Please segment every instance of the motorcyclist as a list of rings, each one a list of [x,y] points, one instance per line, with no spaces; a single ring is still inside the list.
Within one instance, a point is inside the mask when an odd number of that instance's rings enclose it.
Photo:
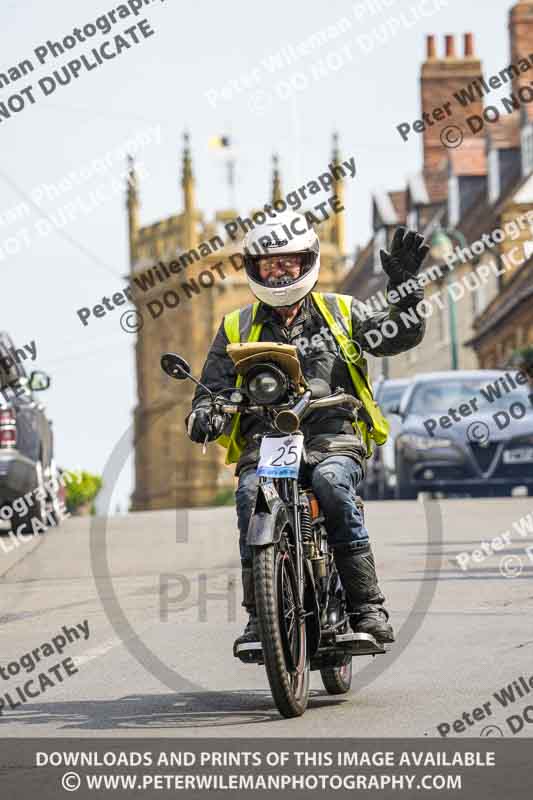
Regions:
[[[418,345],[424,336],[425,321],[415,312],[424,292],[416,276],[429,249],[417,232],[397,228],[389,252],[381,250],[381,262],[389,279],[387,294],[408,281],[410,291],[396,292],[387,312],[361,314],[361,305],[350,296],[313,292],[320,271],[320,249],[318,237],[300,214],[279,215],[249,232],[244,241],[244,263],[249,287],[259,302],[225,316],[211,345],[200,380],[215,393],[234,386],[237,372],[225,348],[230,341],[249,341],[255,330],[255,341],[270,341],[296,345],[304,378],[323,378],[333,390],[339,387],[364,401],[357,424],[350,409],[342,407],[315,410],[303,422],[310,483],[324,514],[329,542],[346,595],[352,630],[372,634],[379,643],[394,641],[394,635],[377,577],[374,558],[362,514],[355,502],[357,486],[364,477],[364,465],[374,441],[384,443],[389,428],[373,400],[366,373],[363,349],[375,356],[392,356]],[[255,500],[258,479],[256,474],[261,434],[268,431],[259,418],[243,413],[239,421],[238,439],[226,436],[229,421],[211,417],[207,393],[198,386],[193,399],[193,410],[186,421],[189,437],[197,443],[216,439],[229,449],[227,463],[237,460],[238,486],[236,492],[244,605],[250,617],[235,645],[259,640],[254,593],[251,550],[246,543],[246,535]],[[343,347],[338,329],[344,325],[351,335],[351,348]],[[238,440],[239,448],[230,457],[230,450]],[[390,336],[391,325],[397,325],[397,334]],[[299,222],[289,227],[287,216]],[[289,238],[291,230],[303,231]]]

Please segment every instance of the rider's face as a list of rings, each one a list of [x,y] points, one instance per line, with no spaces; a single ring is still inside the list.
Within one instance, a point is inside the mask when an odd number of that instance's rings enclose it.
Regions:
[[[259,274],[262,281],[272,278],[280,278],[286,275],[293,279],[299,277],[301,266],[301,261],[299,255],[291,255],[287,256],[278,256],[266,257],[259,259]]]

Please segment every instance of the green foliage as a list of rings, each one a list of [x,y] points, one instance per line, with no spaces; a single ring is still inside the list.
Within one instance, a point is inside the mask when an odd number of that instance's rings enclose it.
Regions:
[[[533,345],[529,345],[516,351],[517,354],[520,360],[529,371],[533,366]]]
[[[85,471],[75,473],[69,473],[69,478],[66,484],[66,503],[67,509],[70,513],[74,512],[81,506],[93,501],[102,487],[102,478]]]
[[[528,375],[530,382],[533,382],[533,345],[528,345],[513,351],[508,361],[507,367],[512,369],[523,370]]]
[[[219,491],[215,497],[213,503],[216,506],[229,506],[234,505],[235,501],[235,493],[233,487],[229,487]]]

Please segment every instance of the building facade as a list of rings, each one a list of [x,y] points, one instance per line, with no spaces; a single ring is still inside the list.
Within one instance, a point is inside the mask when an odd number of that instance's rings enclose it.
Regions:
[[[533,234],[527,213],[533,209],[533,194],[530,180],[533,173],[533,94],[530,83],[533,73],[533,0],[522,0],[514,5],[509,14],[510,60],[497,75],[485,75],[474,50],[473,34],[465,33],[461,54],[454,36],[446,35],[441,56],[434,36],[428,36],[426,58],[420,74],[421,118],[427,121],[422,136],[423,163],[420,172],[408,178],[404,189],[372,196],[372,237],[357,257],[343,284],[343,289],[368,302],[378,310],[385,294],[387,278],[382,271],[378,250],[389,245],[397,225],[406,225],[422,233],[432,248],[426,263],[427,331],[423,342],[415,349],[385,361],[375,369],[391,377],[406,377],[429,371],[505,365],[513,349],[533,343],[533,304],[527,290]],[[506,106],[490,94],[496,86],[506,91]],[[497,105],[506,109],[495,122],[495,113],[487,110]]]

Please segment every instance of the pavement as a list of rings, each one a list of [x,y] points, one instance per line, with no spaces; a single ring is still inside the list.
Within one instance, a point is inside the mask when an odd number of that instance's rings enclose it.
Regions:
[[[227,737],[320,737],[324,736],[415,737],[446,736],[533,735],[533,710],[522,714],[533,701],[533,498],[367,502],[366,513],[381,582],[398,638],[389,655],[355,658],[352,692],[332,698],[322,687],[319,673],[312,673],[312,689],[307,714],[291,721],[281,718],[272,701],[264,667],[239,663],[232,655],[232,642],[246,621],[242,607],[235,513],[232,508],[147,512],[113,517],[108,521],[75,517],[7,553],[0,549],[0,731],[5,736],[119,736]],[[501,689],[518,682],[505,708]]]

